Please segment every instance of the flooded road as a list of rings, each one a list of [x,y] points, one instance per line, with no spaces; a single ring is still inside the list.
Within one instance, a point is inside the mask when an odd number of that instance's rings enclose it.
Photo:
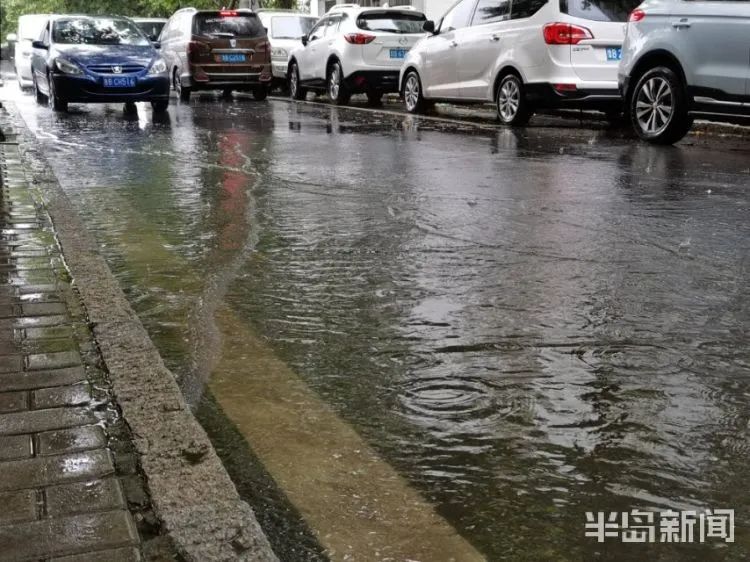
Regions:
[[[13,96],[67,192],[91,230],[134,307],[213,438],[239,488],[255,508],[282,559],[393,560],[747,560],[750,556],[748,465],[750,446],[750,146],[696,139],[673,148],[647,147],[613,131],[566,127],[511,130],[283,102],[222,101],[211,96],[173,107],[157,122],[146,108],[127,116],[120,106],[76,106],[62,116],[35,105],[31,96]],[[585,512],[732,509],[736,512],[735,543],[636,545],[584,537]]]

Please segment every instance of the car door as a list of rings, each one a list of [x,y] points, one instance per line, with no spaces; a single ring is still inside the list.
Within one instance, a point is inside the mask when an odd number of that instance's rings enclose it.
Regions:
[[[424,74],[421,78],[426,96],[432,98],[456,99],[460,97],[459,60],[459,46],[457,32],[468,27],[477,0],[459,0],[445,15],[442,19],[436,34],[425,38],[426,43],[423,50]]]
[[[174,26],[174,17],[168,20],[161,32],[159,39],[161,47],[161,53],[166,62],[171,76],[171,70],[174,66],[174,47],[172,39],[173,33],[172,31]]]
[[[677,1],[672,9],[670,35],[696,95],[717,100],[739,102],[746,96],[750,67],[750,3],[743,1],[726,1],[722,0],[698,1]]]
[[[324,76],[320,76],[317,70],[320,65],[316,63],[316,58],[322,48],[322,44],[325,40],[325,31],[329,21],[329,17],[324,17],[315,25],[308,35],[307,44],[304,49],[299,52],[297,56],[298,67],[301,80],[306,81],[316,79],[324,79]]]
[[[470,26],[457,31],[457,40],[460,54],[458,69],[460,85],[460,97],[464,99],[482,100],[487,99],[495,65],[503,50],[508,48],[506,33],[510,18],[510,0],[479,0],[473,14]]]
[[[50,20],[46,25],[39,39],[40,42],[48,48],[44,49],[33,49],[32,56],[32,74],[36,79],[37,83],[43,92],[48,92],[49,90],[47,67],[47,63],[49,56],[49,49],[51,42],[51,29],[52,23]]]
[[[314,63],[314,69],[315,77],[326,79],[327,66],[327,62],[332,50],[334,44],[335,38],[338,33],[342,18],[341,14],[328,17],[328,23],[325,28],[324,35],[317,48]]]

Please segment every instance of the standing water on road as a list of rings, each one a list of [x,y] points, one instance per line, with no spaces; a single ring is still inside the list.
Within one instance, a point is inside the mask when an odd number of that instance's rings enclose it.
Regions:
[[[134,306],[194,405],[208,398],[278,489],[279,502],[249,497],[265,525],[280,525],[285,513],[305,522],[300,538],[318,543],[282,552],[282,558],[303,560],[326,555],[338,560],[612,560],[746,560],[750,555],[748,527],[750,426],[749,274],[750,204],[748,152],[703,146],[650,147],[601,131],[538,127],[524,130],[481,129],[395,116],[273,102],[199,100],[175,107],[159,122],[141,107],[137,117],[124,115],[119,107],[77,107],[64,116],[35,107],[27,97],[17,100],[70,198],[77,205]],[[735,509],[735,543],[634,545],[585,537],[586,512],[696,510]],[[212,431],[220,449],[224,437]]]

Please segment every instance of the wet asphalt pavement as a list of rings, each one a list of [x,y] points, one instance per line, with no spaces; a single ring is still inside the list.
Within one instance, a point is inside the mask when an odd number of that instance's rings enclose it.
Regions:
[[[258,344],[313,393],[427,501],[464,540],[490,560],[693,560],[747,560],[750,556],[748,458],[750,450],[750,144],[702,137],[668,148],[641,145],[621,131],[569,122],[516,130],[277,101],[259,102],[203,96],[186,105],[173,104],[163,119],[141,105],[136,116],[123,113],[121,106],[73,106],[69,114],[56,114],[13,92],[13,83],[0,92],[14,100],[44,149],[64,188],[85,219],[133,305],[194,404],[209,390],[221,410],[223,396],[244,396],[246,378],[234,377],[230,386],[212,388],[212,377],[224,380],[227,366],[253,362]],[[646,546],[584,538],[585,511],[622,512],[637,508],[665,511],[732,507],[736,512],[736,543]],[[306,503],[305,492],[319,483],[292,481],[271,463],[267,471],[319,544],[281,557],[307,559],[324,547],[343,560],[318,528],[320,501]],[[379,558],[351,544],[352,560]],[[248,448],[263,457],[264,443],[255,443],[247,431]],[[221,345],[239,329],[249,333],[231,346]],[[268,437],[283,449],[289,432]]]

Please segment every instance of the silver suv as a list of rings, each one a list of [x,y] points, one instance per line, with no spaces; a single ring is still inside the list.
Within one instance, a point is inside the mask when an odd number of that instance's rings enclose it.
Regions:
[[[750,117],[750,2],[718,0],[648,0],[631,13],[623,47],[623,57],[618,71],[619,84],[635,131],[644,140],[659,144],[672,144],[686,135],[695,117],[726,121]]]

